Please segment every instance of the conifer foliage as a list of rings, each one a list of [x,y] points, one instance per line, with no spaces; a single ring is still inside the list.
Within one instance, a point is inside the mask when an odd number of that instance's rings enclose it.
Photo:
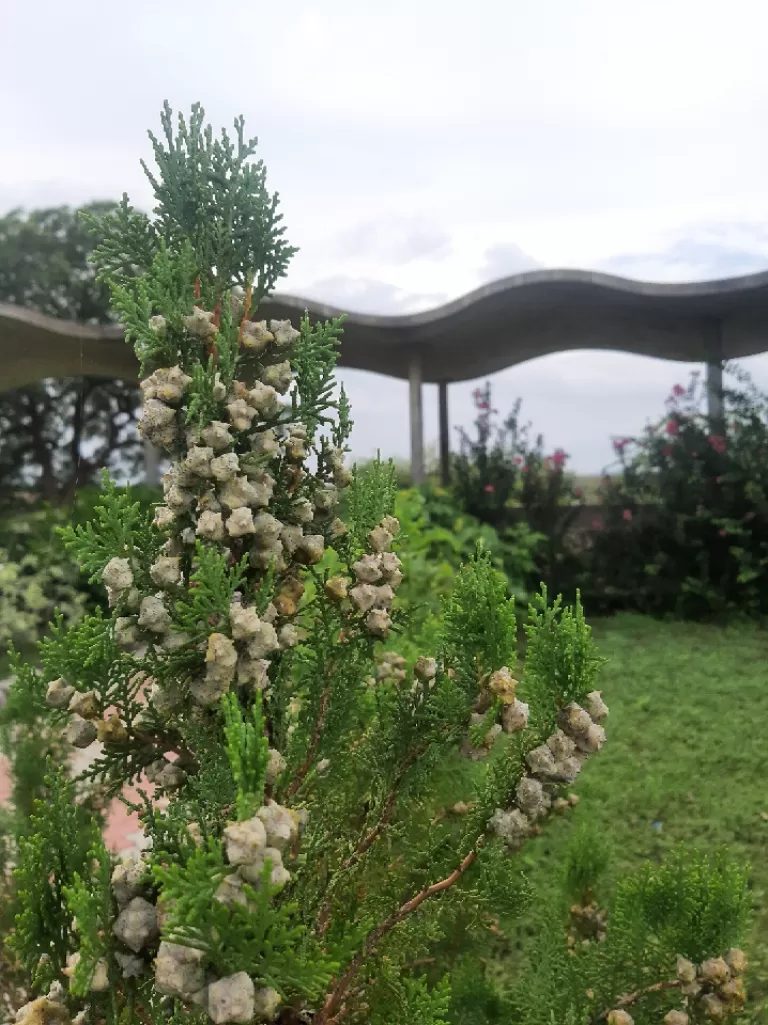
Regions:
[[[103,502],[89,527],[64,530],[65,541],[84,569],[106,587],[112,615],[95,613],[70,629],[55,630],[40,649],[41,668],[23,670],[24,686],[38,694],[77,750],[100,741],[100,753],[82,775],[111,796],[131,782],[145,791],[138,808],[147,842],[141,853],[118,862],[106,851],[98,829],[75,843],[72,786],[54,777],[17,859],[24,906],[10,941],[39,995],[17,1015],[21,1025],[276,1022],[280,1025],[439,1025],[448,1021],[451,985],[420,975],[417,965],[456,921],[514,905],[519,883],[512,853],[543,828],[550,813],[570,806],[564,791],[603,744],[606,707],[596,686],[601,662],[579,604],[569,609],[541,594],[532,605],[522,676],[518,670],[515,605],[482,549],[462,570],[444,610],[438,647],[393,673],[376,673],[407,617],[396,596],[402,578],[393,468],[378,462],[361,475],[344,466],[351,423],[346,397],[332,383],[341,324],[258,320],[259,306],[292,257],[262,166],[237,121],[235,140],[214,137],[199,106],[175,124],[166,104],[163,141],[152,137],[158,172],[147,171],[157,202],[151,218],[124,203],[101,222],[96,265],[141,362],[144,406],[139,432],[170,456],[163,501],[149,516],[105,478]],[[434,816],[430,803],[432,771],[454,750],[484,766],[459,822]],[[671,955],[654,949],[655,980],[625,967],[599,987],[609,1022],[630,1021],[618,999],[634,978],[639,986],[675,977],[675,955],[686,955],[685,937],[677,934]],[[734,1006],[741,997],[739,951],[708,970]],[[549,1003],[531,983],[531,1008],[578,1007],[561,996],[563,973],[558,970]],[[623,898],[624,935],[639,945],[635,891]],[[711,926],[712,939],[725,944],[728,931]],[[346,523],[338,514],[345,491]]]

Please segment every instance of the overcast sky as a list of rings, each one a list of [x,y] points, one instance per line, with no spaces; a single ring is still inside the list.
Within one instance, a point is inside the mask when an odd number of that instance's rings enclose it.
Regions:
[[[184,113],[199,99],[217,130],[243,113],[248,134],[258,134],[271,188],[280,191],[290,241],[301,249],[280,289],[364,312],[399,313],[428,308],[506,274],[541,266],[597,269],[649,280],[679,281],[714,278],[768,269],[768,63],[765,59],[768,4],[759,0],[645,0],[645,4],[602,0],[426,0],[240,0],[134,0],[118,7],[101,0],[0,0],[0,210],[118,197],[125,190],[137,206],[149,207],[151,198],[137,160],[151,156],[145,129],[157,130],[163,99]],[[690,366],[613,353],[578,352],[546,357],[495,375],[494,402],[503,412],[521,395],[524,415],[553,447],[565,446],[579,472],[597,472],[611,460],[610,435],[631,434],[660,412],[671,385],[686,380]],[[353,445],[356,456],[408,454],[407,385],[358,372],[344,372],[356,422]],[[450,387],[451,423],[470,423],[472,383]],[[437,435],[436,388],[425,388],[426,443]],[[743,361],[761,385],[768,388],[768,356]]]

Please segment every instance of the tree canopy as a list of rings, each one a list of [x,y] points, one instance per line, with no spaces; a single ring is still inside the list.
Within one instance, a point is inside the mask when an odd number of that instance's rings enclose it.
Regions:
[[[137,468],[142,446],[134,428],[140,399],[135,382],[80,377],[56,380],[44,379],[40,383],[0,394],[0,502],[8,503],[19,489],[30,491],[49,501],[68,500],[77,488],[94,481],[103,466],[130,474]],[[26,212],[16,208],[0,218],[0,302],[15,304],[53,317],[92,324],[112,323],[108,288],[98,280],[88,260],[96,242],[86,227],[82,215],[103,216],[117,207],[112,201],[99,201],[78,209],[62,206]]]

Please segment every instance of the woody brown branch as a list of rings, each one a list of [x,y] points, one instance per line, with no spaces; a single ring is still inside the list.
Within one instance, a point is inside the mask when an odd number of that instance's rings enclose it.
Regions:
[[[399,794],[399,787],[408,770],[424,752],[429,744],[423,743],[412,750],[404,761],[392,785],[390,792],[377,822],[362,839],[354,851],[345,859],[337,873],[337,877],[349,871],[369,850],[391,819]],[[330,895],[321,908],[318,917],[319,936],[324,936],[329,926],[332,907]]]
[[[643,997],[652,993],[660,992],[665,990],[679,987],[681,984],[681,980],[675,979],[676,980],[662,981],[636,990],[619,998],[613,1006],[603,1012],[602,1011],[595,1021],[606,1021],[613,1010],[623,1009],[633,1004]]]
[[[326,685],[322,695],[319,710],[307,755],[286,793],[285,800],[289,800],[296,792],[302,784],[314,762],[321,733],[325,720],[331,693],[331,686],[332,668],[329,672],[329,681]]]
[[[361,952],[356,955],[327,998],[324,1005],[315,1021],[315,1025],[336,1025],[343,1017],[342,1010],[346,996],[364,963],[369,959],[385,936],[402,921],[417,910],[425,901],[455,885],[476,860],[485,841],[485,837],[481,836],[456,869],[445,878],[425,888],[405,903],[386,920],[374,929],[368,936]]]

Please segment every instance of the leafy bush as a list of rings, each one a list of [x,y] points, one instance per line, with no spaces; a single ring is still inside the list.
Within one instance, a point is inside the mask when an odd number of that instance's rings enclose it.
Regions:
[[[693,374],[687,388],[677,384],[668,399],[666,414],[646,428],[641,438],[623,438],[614,442],[622,473],[606,480],[603,490],[605,513],[604,527],[595,534],[585,558],[584,597],[592,611],[630,606],[652,614],[668,614],[695,619],[735,614],[765,615],[768,609],[768,398],[757,390],[746,373],[731,365],[725,369],[733,384],[725,393],[725,424],[712,426],[705,410],[706,390],[698,374]]]
[[[706,973],[720,969],[707,959],[709,950],[732,948],[745,931],[749,913],[748,873],[722,850],[711,853],[678,846],[661,861],[622,878],[603,909],[592,899],[593,888],[574,888],[567,875],[559,898],[538,904],[536,935],[527,952],[527,968],[508,991],[510,1010],[507,1025],[576,1025],[609,1021],[611,1005],[627,1014],[613,1019],[617,1025],[629,1025],[633,1021],[674,1025],[728,1018],[728,1008],[715,994],[706,996]],[[590,878],[593,887],[601,866],[594,864],[593,842],[599,843],[599,834],[590,829],[574,837],[579,849],[568,852],[572,876]],[[670,965],[676,966],[664,986],[647,980],[664,974]],[[646,980],[638,985],[633,965],[646,965]],[[743,996],[743,987],[738,980],[733,988]],[[618,990],[623,995],[617,1002],[614,995]]]
[[[50,510],[38,508],[2,518],[0,525],[0,650],[5,650],[10,642],[21,648],[29,648],[41,637],[55,610],[59,610],[67,622],[74,622],[83,614],[88,604],[87,588],[78,571],[53,533],[54,524],[61,518]]]
[[[502,533],[459,507],[451,491],[438,486],[425,486],[418,490],[413,489],[399,494],[396,507],[410,527],[404,532],[411,542],[406,544],[406,551],[423,554],[422,566],[414,565],[414,572],[433,573],[436,565],[448,566],[454,572],[476,552],[478,542],[489,556],[493,565],[507,575],[511,594],[515,595],[523,607],[527,606],[528,594],[526,581],[536,574],[535,554],[543,540],[543,536],[532,532],[525,522],[514,523],[505,528]]]
[[[78,571],[54,529],[69,518],[67,509],[38,504],[24,512],[0,520],[2,543],[7,545],[0,557],[0,643],[4,649],[11,647],[11,667],[16,676],[0,709],[0,751],[6,757],[11,786],[10,803],[0,809],[0,934],[8,936],[15,917],[23,912],[23,897],[9,872],[18,857],[18,847],[35,828],[33,813],[34,806],[47,810],[50,797],[48,776],[53,765],[65,774],[70,747],[64,741],[61,728],[52,723],[47,709],[31,687],[13,649],[17,647],[29,654],[50,630],[50,621],[55,615],[60,628],[71,626],[104,601],[101,594],[96,601],[91,587]],[[4,945],[0,951],[0,999],[7,1006],[19,1006],[19,999],[29,986],[10,950]],[[90,823],[100,821],[100,802],[96,789],[79,795],[75,813],[79,828],[90,829]]]
[[[10,641],[20,650],[32,647],[43,634],[55,611],[61,614],[66,623],[73,623],[85,613],[99,605],[106,608],[102,589],[91,584],[72,562],[57,533],[57,528],[69,525],[75,527],[91,520],[100,498],[100,489],[89,487],[80,490],[69,504],[60,505],[16,499],[13,512],[0,516],[0,651],[5,652]],[[131,490],[135,500],[147,508],[161,497],[161,490],[140,486]]]

